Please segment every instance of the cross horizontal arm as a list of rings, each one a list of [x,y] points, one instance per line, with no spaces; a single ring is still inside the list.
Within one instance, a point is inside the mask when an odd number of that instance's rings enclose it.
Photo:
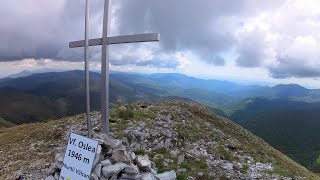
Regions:
[[[158,33],[150,33],[148,34],[129,35],[120,36],[110,37],[107,38],[107,44],[116,44],[129,43],[144,42],[159,41],[160,39],[160,34]],[[74,41],[69,43],[69,47],[71,48],[84,47],[85,43],[84,39],[79,41]],[[89,42],[89,46],[103,45],[102,44],[102,38],[96,38],[94,39],[90,39]]]

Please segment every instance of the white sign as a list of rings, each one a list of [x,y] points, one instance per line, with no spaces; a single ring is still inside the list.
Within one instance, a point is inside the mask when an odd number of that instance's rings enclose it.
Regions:
[[[69,139],[68,144],[64,158],[64,159],[60,175],[59,180],[89,180],[92,168],[93,163],[97,150],[98,142],[94,140],[85,137],[72,133],[71,132]]]

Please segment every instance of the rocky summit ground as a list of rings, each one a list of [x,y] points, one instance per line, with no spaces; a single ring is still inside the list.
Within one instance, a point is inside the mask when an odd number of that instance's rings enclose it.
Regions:
[[[148,156],[151,161],[155,163],[158,173],[174,170],[177,175],[177,179],[320,179],[320,178],[270,146],[261,139],[227,119],[217,116],[204,107],[192,102],[180,101],[171,101],[152,105],[137,103],[111,109],[111,133],[112,138],[121,140],[123,144],[127,146],[129,152],[133,152],[138,156]],[[14,179],[21,175],[28,179],[40,179],[46,177],[55,156],[56,147],[66,146],[69,132],[75,132],[86,134],[86,127],[85,114],[79,115],[58,120],[52,120],[45,123],[27,124],[10,128],[0,129],[0,179]],[[92,115],[95,132],[100,133],[100,114],[95,111]]]

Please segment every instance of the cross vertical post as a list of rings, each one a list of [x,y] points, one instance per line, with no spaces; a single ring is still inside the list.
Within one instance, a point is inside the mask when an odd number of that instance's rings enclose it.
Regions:
[[[110,4],[109,0],[105,0],[104,9],[103,23],[102,38],[102,44],[101,65],[101,114],[102,132],[105,133],[109,134],[109,59],[108,54],[109,50],[107,42],[108,38],[109,28],[108,26],[109,22],[109,18],[110,12],[109,14],[110,8]]]
[[[110,0],[105,0],[104,9],[103,23],[102,38],[88,39],[87,33],[85,36],[85,40],[75,41],[69,42],[69,48],[85,47],[85,56],[86,66],[85,64],[86,72],[86,79],[90,80],[89,79],[89,67],[87,63],[87,59],[88,54],[86,54],[89,46],[102,45],[101,64],[101,112],[102,132],[108,134],[109,134],[109,101],[110,103],[109,94],[109,50],[108,46],[112,44],[119,44],[130,43],[145,42],[160,41],[160,33],[150,33],[144,34],[128,35],[109,37],[109,33],[110,9]],[[87,114],[88,132],[92,133],[90,115],[90,110],[89,87],[89,81],[86,81],[86,87],[87,109]],[[87,16],[89,9],[86,12],[86,33],[88,32],[87,21],[88,21]],[[89,138],[91,136],[89,133]]]
[[[84,49],[85,65],[85,85],[86,103],[86,113],[87,121],[88,137],[91,138],[92,136],[91,118],[90,115],[90,98],[89,79],[89,61],[88,63],[89,55],[89,37],[88,39],[89,31],[89,14],[90,4],[90,0],[86,0],[85,15],[85,45]]]

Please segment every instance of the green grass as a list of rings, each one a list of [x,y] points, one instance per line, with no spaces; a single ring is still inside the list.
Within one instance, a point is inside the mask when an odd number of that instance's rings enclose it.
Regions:
[[[141,119],[146,119],[146,118],[150,119],[154,119],[156,116],[157,115],[153,112],[149,110],[145,109],[141,109],[133,111],[133,118],[138,120]]]
[[[15,126],[16,125],[12,123],[7,121],[1,117],[0,118],[0,129],[2,127],[6,128]]]
[[[247,174],[249,170],[249,166],[245,164],[240,170],[241,173],[246,174]]]
[[[180,168],[184,168],[188,171],[182,174],[178,174],[178,179],[184,179],[189,176],[201,179],[210,179],[208,170],[208,166],[205,158],[199,159],[189,156],[185,156],[185,161],[178,165],[177,158],[170,155],[170,151],[176,148],[181,149],[180,153],[184,153],[187,143],[196,142],[200,140],[215,141],[220,143],[211,148],[211,151],[222,157],[227,161],[239,161],[234,156],[234,152],[229,150],[226,144],[229,138],[238,140],[232,146],[248,154],[254,158],[255,162],[269,162],[273,164],[277,173],[291,177],[296,175],[304,177],[307,179],[319,179],[318,177],[283,154],[270,146],[262,140],[246,130],[230,121],[220,119],[208,110],[188,103],[178,101],[174,102],[161,103],[150,109],[139,109],[128,106],[125,111],[132,112],[134,118],[127,120],[127,115],[119,117],[119,108],[111,109],[111,117],[118,120],[110,124],[111,130],[117,138],[124,137],[122,131],[128,128],[132,128],[142,122],[149,128],[155,125],[155,121],[148,120],[149,118],[162,111],[173,116],[174,122],[174,130],[178,133],[177,142],[173,142],[174,147],[168,148],[155,149],[149,152],[141,148],[135,152],[138,155],[148,154],[151,160],[156,163],[159,173],[170,170],[176,170]],[[76,125],[82,126],[86,123],[84,114],[59,120],[33,124],[23,125],[5,129],[0,129],[0,150],[6,152],[0,159],[0,165],[1,167],[8,163],[9,159],[3,157],[11,157],[15,159],[19,159],[25,163],[32,162],[34,157],[46,159],[46,162],[51,162],[53,157],[53,152],[47,150],[66,143],[62,138],[68,127]],[[17,166],[21,167],[23,163],[12,165],[12,169],[7,169],[0,175],[0,179],[8,179],[6,175],[16,171]],[[175,113],[175,108],[181,108],[182,110],[191,112],[190,116],[182,118],[180,115]],[[43,140],[46,143],[35,146],[36,150],[29,149],[31,143],[35,143]],[[213,128],[217,129],[227,135],[226,137],[217,136],[212,130]],[[163,163],[165,159],[172,159],[173,162],[168,163],[168,167],[164,167]],[[247,172],[249,167],[243,166],[241,172]],[[199,172],[203,173],[203,176],[197,176]],[[183,125],[182,120],[189,122]],[[146,117],[142,116],[143,113]],[[147,140],[152,141],[152,139]]]
[[[136,155],[145,155],[148,153],[143,149],[139,149],[135,151],[134,151]]]

